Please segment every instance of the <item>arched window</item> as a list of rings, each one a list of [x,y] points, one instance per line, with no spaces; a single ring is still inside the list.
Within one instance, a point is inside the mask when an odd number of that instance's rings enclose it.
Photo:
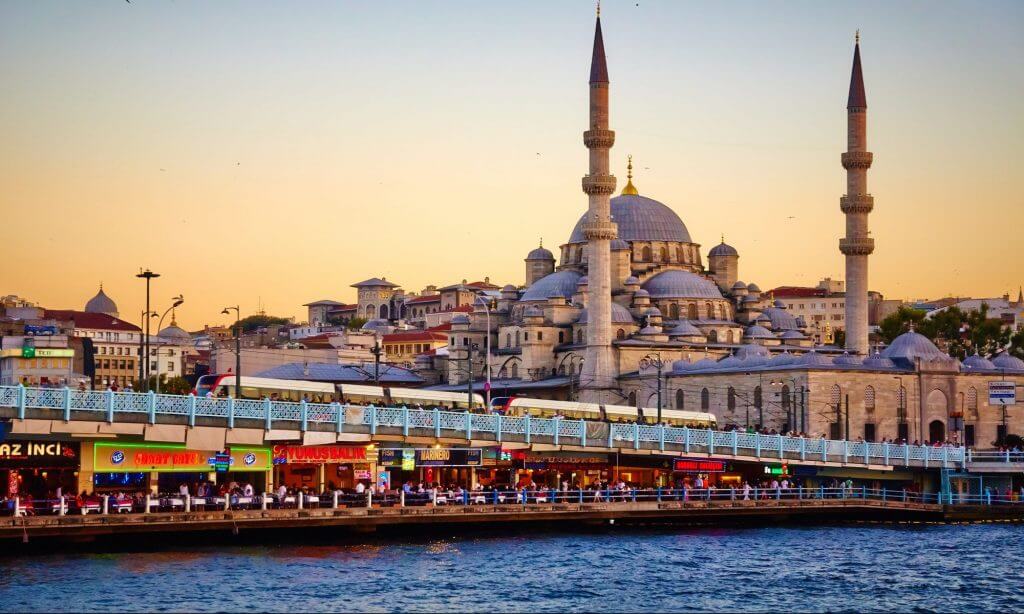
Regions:
[[[637,396],[635,391],[629,393],[627,400],[627,404],[632,407],[637,407]]]
[[[582,261],[583,252],[582,247],[576,249],[576,263],[581,263]]]
[[[367,319],[372,319],[376,317],[376,306],[373,304],[368,304],[365,309],[365,314]]]
[[[708,410],[710,407],[710,396],[708,388],[703,388],[701,392],[701,410]]]
[[[762,390],[761,386],[756,386],[754,389],[754,407],[760,409],[762,408]]]
[[[507,377],[507,372],[506,370],[503,366],[499,371],[498,376],[498,378],[503,379]]]
[[[529,334],[528,331],[524,331],[523,334],[523,341],[526,342],[527,342],[529,338]]]
[[[518,363],[513,363],[511,366],[510,371],[512,379],[513,378],[518,378],[519,376]]]
[[[714,311],[713,306],[711,303],[707,303],[706,306],[706,315],[707,319],[712,320],[714,319]]]
[[[576,337],[576,343],[578,344],[582,344],[584,340],[584,335],[583,330],[582,328],[577,330]]]
[[[389,315],[389,306],[385,304],[380,306],[380,310],[379,311],[381,320],[382,319],[388,319]]]
[[[670,319],[677,320],[679,319],[679,314],[680,312],[678,303],[672,303],[669,307],[669,315]]]
[[[660,252],[659,256],[659,260],[663,262],[667,262],[668,260],[668,251],[667,247],[662,246],[659,251]]]
[[[732,344],[734,343],[734,333],[731,329],[727,331],[726,336],[727,343]]]
[[[685,409],[685,402],[684,391],[681,389],[677,389],[675,397],[675,408],[681,410]]]
[[[966,398],[967,408],[971,410],[978,410],[978,394],[976,388],[972,387],[967,391]]]
[[[512,346],[512,337],[511,333],[507,333],[506,336],[506,347],[511,348]]]
[[[617,330],[616,335],[616,339],[619,340],[623,340],[627,337],[626,336],[624,329],[619,329]]]
[[[675,262],[684,262],[684,252],[682,246],[677,246],[675,249]]]
[[[560,344],[564,342],[564,331],[559,331],[558,336],[558,341]]]
[[[515,336],[515,346],[518,347],[520,346],[520,331],[517,330]]]
[[[560,365],[557,372],[559,376],[563,376],[566,374],[565,371],[565,367],[564,365]]]
[[[642,250],[642,261],[647,262],[652,262],[652,251],[650,246],[644,246]]]
[[[734,387],[729,387],[727,394],[727,408],[730,410],[735,410],[736,406],[736,395]]]
[[[717,343],[718,341],[718,337],[717,330],[712,329],[714,330],[709,331],[707,335],[708,341],[711,343]]]
[[[866,386],[864,393],[864,410],[867,412],[874,412],[876,405],[875,396],[875,389],[871,386]]]
[[[688,319],[692,320],[696,320],[698,317],[698,309],[696,303],[690,303],[687,307],[687,315]]]
[[[840,403],[842,394],[840,386],[838,384],[834,384],[830,391],[830,403],[836,410],[838,413],[839,403]]]

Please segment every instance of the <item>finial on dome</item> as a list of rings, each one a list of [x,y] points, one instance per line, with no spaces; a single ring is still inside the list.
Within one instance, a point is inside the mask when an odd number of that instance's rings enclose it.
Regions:
[[[628,155],[627,174],[627,184],[623,188],[621,195],[638,195],[638,191],[632,182],[632,156]]]
[[[600,15],[600,0],[597,0],[596,7],[596,15],[599,19]]]
[[[859,29],[857,29],[855,33],[855,44],[859,44]]]
[[[539,243],[539,247],[542,248],[543,248],[543,239],[541,236]]]

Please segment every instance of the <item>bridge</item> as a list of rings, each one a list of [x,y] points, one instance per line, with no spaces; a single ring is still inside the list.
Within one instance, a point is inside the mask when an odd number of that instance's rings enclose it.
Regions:
[[[73,432],[81,436],[90,433],[143,433],[148,425],[259,430],[265,439],[292,439],[321,443],[380,439],[424,443],[424,439],[448,445],[486,445],[507,444],[551,450],[680,455],[703,455],[743,461],[782,461],[799,464],[843,466],[888,470],[897,467],[966,469],[967,451],[961,447],[938,447],[845,441],[670,426],[511,416],[407,408],[220,398],[129,392],[71,390],[67,388],[44,388],[19,386],[0,386],[0,418],[35,422],[34,434]],[[114,424],[135,426],[135,430],[103,428]],[[69,432],[64,424],[78,427]]]

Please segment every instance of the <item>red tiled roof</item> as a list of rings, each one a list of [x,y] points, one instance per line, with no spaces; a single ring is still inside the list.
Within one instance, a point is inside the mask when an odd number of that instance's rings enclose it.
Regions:
[[[74,323],[75,328],[122,331],[140,332],[141,330],[138,326],[106,314],[71,310],[57,310],[45,309],[43,318]]]
[[[452,312],[473,313],[474,309],[472,305],[464,305],[456,307],[443,311],[442,313]]]
[[[387,334],[383,336],[383,343],[390,343],[417,342],[428,341],[447,341],[447,334],[425,331],[416,331],[414,332],[407,332]]]
[[[827,296],[827,291],[821,288],[789,286],[782,286],[769,291],[768,294],[777,298],[799,298],[822,297]]]
[[[448,323],[441,324],[437,326],[427,328],[426,331],[437,332],[447,332],[452,330],[452,326],[450,322],[446,322]]]
[[[411,298],[406,302],[412,304],[415,303],[420,303],[439,302],[441,299],[440,295],[430,295],[428,296],[422,296]]]
[[[494,284],[487,282],[478,281],[466,284],[465,283],[466,287],[480,289],[500,289],[500,287]]]

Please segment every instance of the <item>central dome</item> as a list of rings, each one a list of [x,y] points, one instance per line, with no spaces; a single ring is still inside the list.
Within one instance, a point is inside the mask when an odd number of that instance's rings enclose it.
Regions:
[[[618,225],[618,238],[628,242],[637,241],[662,241],[692,243],[691,238],[685,225],[673,210],[661,202],[636,194],[624,194],[610,200],[612,221]],[[584,214],[576,224],[568,242],[571,244],[586,243],[583,231],[586,214]]]

